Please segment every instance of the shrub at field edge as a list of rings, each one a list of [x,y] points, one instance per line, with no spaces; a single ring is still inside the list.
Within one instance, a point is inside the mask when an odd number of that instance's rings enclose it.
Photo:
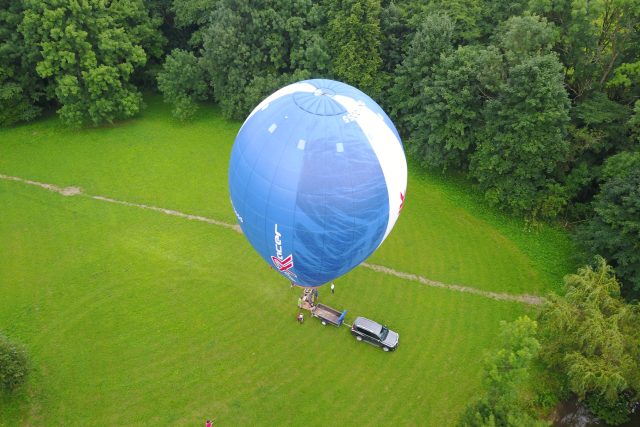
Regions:
[[[16,390],[25,383],[28,374],[27,357],[24,349],[10,341],[7,337],[0,333],[0,388],[5,392],[9,393]]]

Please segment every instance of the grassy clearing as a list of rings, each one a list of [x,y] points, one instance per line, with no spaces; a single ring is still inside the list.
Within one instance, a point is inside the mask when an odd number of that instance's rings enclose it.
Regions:
[[[421,171],[414,165],[410,165],[407,199],[401,218],[390,237],[371,258],[371,262],[384,264],[397,269],[423,275],[431,279],[447,283],[473,286],[484,290],[515,293],[530,293],[540,295],[559,290],[564,275],[577,267],[571,257],[573,246],[568,236],[564,231],[547,225],[536,231],[527,230],[523,220],[510,217],[487,208],[480,196],[472,191],[464,181],[436,173]]]
[[[321,289],[321,300],[348,311],[347,322],[360,314],[385,322],[402,333],[399,351],[390,355],[354,340],[345,328],[322,327],[314,318],[299,326],[294,320],[297,292],[263,263],[242,236],[228,229],[125,206],[108,204],[82,196],[66,197],[21,183],[0,181],[0,329],[27,346],[36,372],[22,398],[0,400],[0,426],[43,424],[61,425],[197,425],[212,417],[221,425],[345,423],[351,425],[392,424],[451,425],[479,388],[482,350],[492,345],[500,319],[510,320],[528,310],[524,305],[432,288],[359,268],[338,281],[335,296]],[[112,127],[73,132],[60,128],[55,118],[0,133],[0,172],[64,186],[78,185],[87,193],[179,210],[233,223],[226,187],[227,166],[231,145],[239,124],[221,120],[215,109],[204,108],[194,124],[180,125],[169,119],[168,108],[152,98],[145,117]],[[470,284],[488,290],[537,293],[553,288],[567,262],[567,238],[554,231],[526,235],[515,222],[485,211],[481,203],[461,187],[436,176],[411,174],[406,207],[395,231],[370,261],[450,283]],[[546,264],[545,251],[556,254],[560,261]]]

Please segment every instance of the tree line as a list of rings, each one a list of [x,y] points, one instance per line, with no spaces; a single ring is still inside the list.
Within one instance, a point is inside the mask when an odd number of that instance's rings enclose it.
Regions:
[[[354,85],[378,100],[397,125],[410,155],[421,166],[465,175],[491,204],[525,218],[531,223],[549,219],[571,225],[587,257],[602,254],[614,267],[628,299],[640,296],[640,4],[637,0],[513,0],[428,0],[251,0],[0,0],[0,125],[32,120],[45,111],[56,110],[61,120],[71,126],[99,125],[136,116],[144,106],[142,91],[160,91],[178,120],[190,120],[203,100],[217,103],[225,117],[242,120],[265,95],[288,83],[307,78],[330,77]]]
[[[574,398],[609,425],[617,425],[629,421],[629,416],[640,409],[640,303],[629,304],[620,297],[620,286],[610,266],[600,257],[596,257],[594,265],[580,268],[577,273],[565,276],[565,295],[550,295],[535,321],[525,316],[509,323],[502,321],[497,348],[487,351],[484,357],[483,388],[476,399],[469,403],[458,423],[459,427],[539,427],[551,425],[543,416],[560,402]]]

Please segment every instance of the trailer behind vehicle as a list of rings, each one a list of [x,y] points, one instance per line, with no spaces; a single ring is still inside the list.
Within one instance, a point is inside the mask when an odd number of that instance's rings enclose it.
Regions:
[[[328,323],[337,326],[341,325],[346,315],[346,310],[341,312],[335,309],[330,307],[323,304],[318,304],[311,309],[311,314],[312,316],[320,319],[323,325],[325,325]]]

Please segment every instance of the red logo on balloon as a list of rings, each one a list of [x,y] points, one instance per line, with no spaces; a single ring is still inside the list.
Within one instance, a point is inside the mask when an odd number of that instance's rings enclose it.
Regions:
[[[276,222],[274,229],[275,234],[274,239],[276,254],[278,256],[271,256],[273,262],[276,267],[281,272],[288,274],[292,274],[294,273],[287,271],[293,267],[293,258],[291,254],[285,258],[283,257],[282,240],[282,234],[278,230],[278,225]]]
[[[289,255],[289,256],[282,260],[274,256],[271,256],[273,262],[276,268],[281,272],[286,272],[293,267],[293,259],[292,255]]]

